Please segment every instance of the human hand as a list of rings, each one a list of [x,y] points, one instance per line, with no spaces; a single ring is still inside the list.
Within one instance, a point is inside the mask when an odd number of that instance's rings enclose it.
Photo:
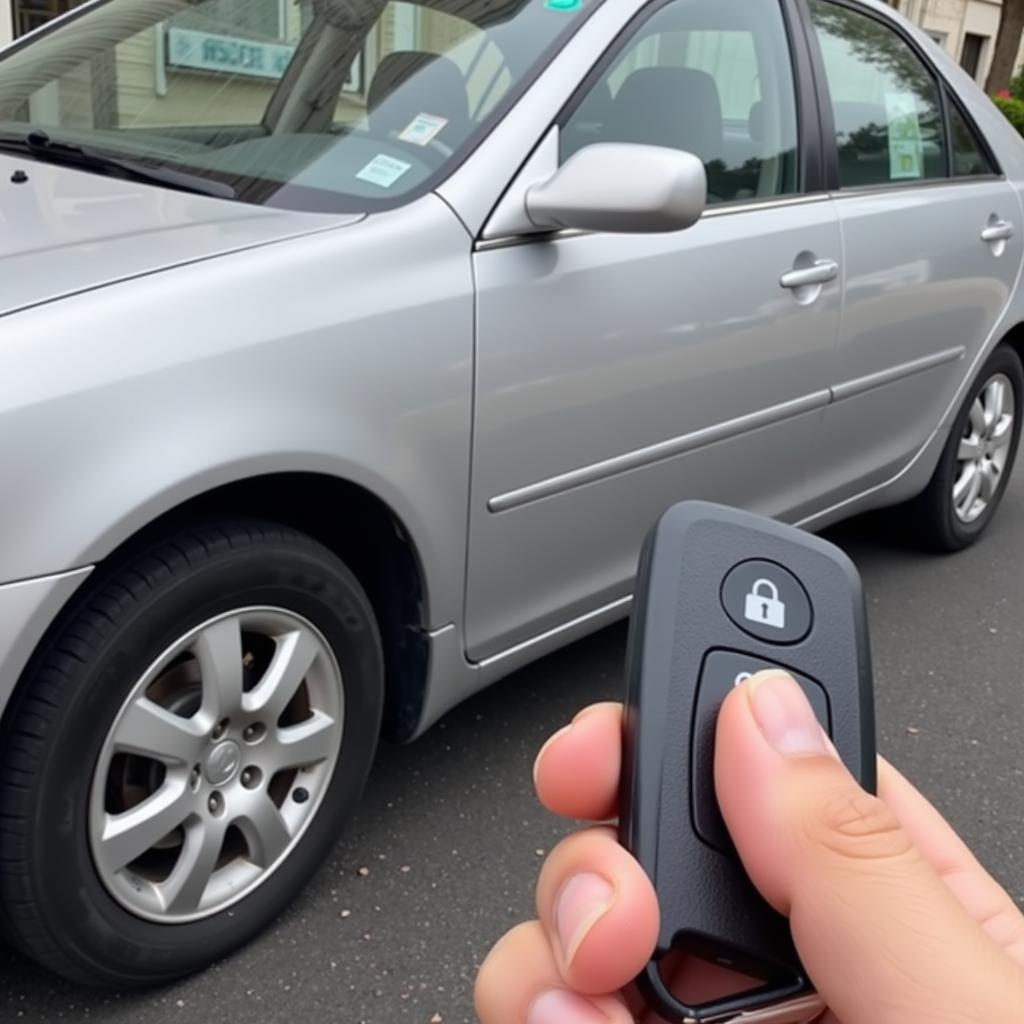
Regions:
[[[828,1007],[821,1024],[1005,1024],[1024,1020],[1024,916],[932,806],[891,765],[879,763],[879,797],[866,795],[834,754],[800,688],[785,674],[771,671],[755,677],[729,695],[718,718],[715,777],[721,810],[749,875],[768,902],[788,917],[802,961]],[[477,978],[476,1005],[481,1024],[630,1024],[657,1021],[629,984],[653,955],[658,927],[658,902],[647,876],[607,827],[595,827],[567,837],[546,859],[537,886],[538,920],[514,928],[492,949]],[[566,817],[603,821],[615,817],[622,752],[622,706],[604,703],[587,709],[543,746],[535,766],[535,786],[545,807]],[[718,966],[684,958],[673,969],[673,988],[689,1003],[700,1003],[749,986]]]

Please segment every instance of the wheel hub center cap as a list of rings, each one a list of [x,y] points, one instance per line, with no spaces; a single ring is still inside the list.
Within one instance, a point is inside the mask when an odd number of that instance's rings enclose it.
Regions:
[[[205,774],[209,783],[216,786],[223,785],[231,780],[238,771],[241,760],[241,754],[239,746],[233,741],[227,740],[214,747],[206,757],[204,768]]]

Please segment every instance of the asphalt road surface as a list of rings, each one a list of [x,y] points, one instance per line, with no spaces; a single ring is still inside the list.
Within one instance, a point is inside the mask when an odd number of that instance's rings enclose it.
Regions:
[[[322,871],[277,925],[233,958],[175,986],[142,994],[99,994],[70,987],[0,946],[0,1021],[192,1022],[254,1021],[263,1024],[336,1021],[340,1024],[468,1024],[473,1021],[471,994],[475,970],[489,946],[509,925],[531,914],[532,887],[541,857],[569,828],[542,811],[531,796],[531,762],[542,741],[586,702],[619,697],[626,632],[617,626],[534,665],[454,711],[417,745],[382,750],[358,819]],[[933,799],[1018,900],[1024,902],[1024,475],[1020,472],[996,522],[979,547],[951,559],[908,552],[887,538],[886,523],[865,518],[829,532],[857,561],[866,583],[874,649],[881,749]]]

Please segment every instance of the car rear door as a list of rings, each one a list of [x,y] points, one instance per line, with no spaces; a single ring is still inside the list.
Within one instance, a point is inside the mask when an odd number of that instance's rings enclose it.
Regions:
[[[833,195],[843,234],[844,307],[832,383],[834,398],[818,438],[812,471],[818,509],[830,507],[889,479],[907,464],[936,428],[970,366],[1007,308],[1024,253],[1018,201],[963,107],[931,65],[925,52],[888,17],[848,0],[809,0],[813,42],[820,46],[824,123],[834,120]]]
[[[796,19],[787,0],[671,0],[649,4],[591,73],[559,121],[562,160],[590,142],[649,143],[696,152],[709,168],[710,206],[703,220],[687,231],[661,235],[578,233],[486,239],[474,255],[478,295],[478,339],[466,624],[468,654],[483,659],[621,600],[630,593],[642,537],[664,508],[683,497],[702,497],[784,516],[804,499],[810,441],[826,403],[840,308],[838,227],[833,205],[821,187],[819,135],[805,48],[787,32]]]

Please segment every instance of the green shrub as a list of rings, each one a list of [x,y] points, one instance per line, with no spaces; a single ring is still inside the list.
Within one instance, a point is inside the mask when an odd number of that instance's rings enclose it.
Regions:
[[[1012,97],[1019,100],[1024,100],[1024,70],[1011,80],[1009,91]]]
[[[1024,135],[1024,99],[997,97],[993,100],[997,106],[1021,135]]]

